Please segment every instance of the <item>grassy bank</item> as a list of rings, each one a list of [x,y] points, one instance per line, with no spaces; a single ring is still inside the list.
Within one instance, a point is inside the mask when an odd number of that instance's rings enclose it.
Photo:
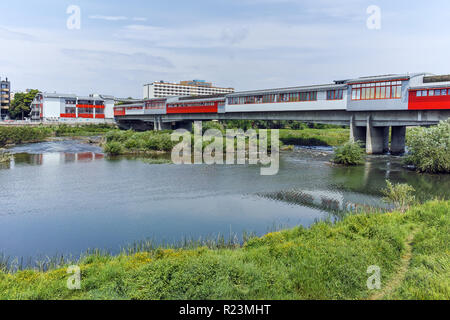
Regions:
[[[369,266],[374,265],[381,267],[382,288],[390,288],[382,298],[434,299],[450,299],[450,258],[448,246],[450,239],[450,202],[433,201],[413,208],[405,213],[365,214],[350,216],[335,224],[320,222],[308,229],[300,227],[268,234],[261,238],[251,238],[242,246],[234,248],[210,249],[203,247],[191,249],[159,249],[118,256],[92,255],[83,258],[79,263],[81,270],[81,290],[67,290],[66,285],[68,275],[64,267],[46,272],[27,270],[14,273],[0,273],[0,299],[363,299],[370,298],[375,292],[367,290],[366,281],[369,276],[366,271]],[[407,247],[407,241],[413,234],[411,263],[404,272],[405,278],[398,286],[392,286],[392,280],[399,277],[399,267]]]
[[[83,136],[102,135],[114,128],[115,126],[104,124],[91,124],[89,125],[84,125],[72,126],[64,125],[42,126],[0,126],[0,148],[8,145],[12,145],[26,143],[39,142],[44,141],[50,137],[54,136],[59,137],[72,137]]]
[[[300,130],[282,129],[280,132],[280,140],[283,144],[288,145],[316,146],[338,146],[342,145],[349,140],[349,129],[304,129]]]
[[[105,152],[113,155],[126,154],[135,154],[150,153],[159,151],[164,152],[170,151],[176,143],[171,141],[170,135],[171,131],[165,131],[159,132],[151,131],[141,132],[112,130],[106,134],[106,143],[104,147]],[[280,132],[280,140],[282,144],[287,145],[324,146],[336,146],[345,143],[349,138],[349,131],[346,129],[304,129],[300,130],[282,129]],[[218,129],[225,133],[225,129],[217,123],[206,123],[203,127],[203,131],[213,128]],[[204,143],[205,147],[208,143]]]

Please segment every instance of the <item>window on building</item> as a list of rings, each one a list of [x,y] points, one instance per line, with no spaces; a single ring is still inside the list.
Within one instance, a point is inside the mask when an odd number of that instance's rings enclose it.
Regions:
[[[327,93],[327,100],[342,100],[343,98],[343,89],[338,89],[340,90],[328,90]],[[356,90],[355,93],[354,91],[355,95],[356,95]]]
[[[381,81],[379,82],[355,84],[352,85],[352,100],[364,100],[387,99],[401,99],[401,87],[402,81]]]

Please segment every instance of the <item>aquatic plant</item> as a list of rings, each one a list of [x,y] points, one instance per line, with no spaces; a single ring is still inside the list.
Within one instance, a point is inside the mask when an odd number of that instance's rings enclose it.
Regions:
[[[415,190],[412,186],[403,183],[393,184],[388,180],[386,180],[387,187],[381,190],[384,196],[383,201],[387,203],[392,204],[398,211],[405,212],[413,204],[414,204],[416,200],[414,194]]]
[[[339,164],[350,166],[357,165],[364,163],[365,153],[359,142],[353,142],[349,141],[342,146],[335,148],[334,152],[334,156],[332,160],[334,163]]]

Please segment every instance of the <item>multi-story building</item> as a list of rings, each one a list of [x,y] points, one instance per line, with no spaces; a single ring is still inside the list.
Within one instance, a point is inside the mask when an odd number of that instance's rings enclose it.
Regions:
[[[225,88],[215,87],[210,83],[203,80],[190,80],[188,81],[182,81],[179,83],[171,83],[162,81],[150,83],[144,85],[143,96],[144,99],[161,98],[165,97],[178,96],[197,96],[204,95],[225,94],[234,92],[234,88]]]
[[[5,118],[9,111],[10,106],[11,102],[10,91],[11,90],[10,83],[6,77],[6,80],[1,80],[1,77],[0,79],[0,117],[1,119]]]
[[[114,119],[114,97],[105,95],[93,94],[86,97],[71,94],[45,93],[40,92],[36,96],[31,104],[31,112],[30,114],[31,120],[48,121],[94,122],[101,122],[107,119]]]

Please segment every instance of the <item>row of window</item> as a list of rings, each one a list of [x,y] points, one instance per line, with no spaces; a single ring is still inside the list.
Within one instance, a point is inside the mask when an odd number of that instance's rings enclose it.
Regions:
[[[296,92],[290,93],[270,94],[253,96],[235,97],[228,97],[228,104],[232,105],[245,104],[273,103],[278,102],[287,102],[310,101],[317,101],[317,91],[313,91],[309,92]]]
[[[402,90],[401,81],[385,81],[383,82],[369,83],[352,85],[352,100],[365,100],[388,99],[400,99],[402,94]]]
[[[338,90],[331,90],[327,91],[327,100],[342,100],[343,98],[344,89],[340,89]]]
[[[165,102],[163,101],[147,101],[145,104],[145,108],[148,109],[161,109],[165,108]]]
[[[209,102],[204,102],[186,103],[177,103],[167,104],[168,108],[186,107],[190,107],[207,106],[215,106],[216,102],[214,101],[207,101]]]
[[[450,95],[450,89],[432,89],[430,90],[424,90],[416,91],[416,95],[417,97],[436,96],[443,96]]]

